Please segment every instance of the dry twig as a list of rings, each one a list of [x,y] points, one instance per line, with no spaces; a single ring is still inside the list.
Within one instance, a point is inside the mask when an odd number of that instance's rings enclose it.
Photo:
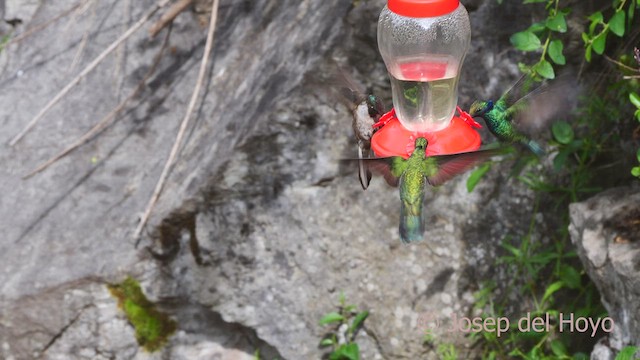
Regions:
[[[184,117],[172,148],[151,198],[135,231],[133,236],[137,244],[140,238],[142,231],[148,220],[152,210],[160,195],[165,182],[168,176],[182,143],[183,138],[189,123],[189,120],[195,107],[205,76],[208,62],[213,44],[214,36],[214,31],[216,26],[217,14],[219,0],[214,0],[210,17],[210,22],[203,56],[194,90]]]
[[[192,0],[181,0],[174,4],[163,14],[159,20],[150,27],[149,33],[152,38],[156,36],[158,32],[159,32],[170,23],[182,12],[194,1]]]
[[[637,69],[629,66],[621,62],[614,59],[613,59],[605,54],[603,55],[605,58],[605,59],[612,63],[625,69],[633,72],[640,73],[640,69]]]
[[[67,10],[60,14],[56,16],[41,24],[37,25],[21,34],[10,40],[6,45],[7,46],[15,44],[21,41],[37,32],[42,30],[64,17],[70,14],[82,5],[83,5],[83,2],[79,2]]]
[[[24,137],[29,130],[43,117],[45,113],[49,110],[59,101],[76,85],[115,49],[148,21],[154,13],[167,4],[171,0],[160,0],[132,26],[89,64],[81,73],[62,89],[25,127],[22,131],[13,138],[9,143],[10,146],[13,146]]]
[[[40,165],[23,177],[25,179],[30,177],[45,169],[89,141],[95,136],[115,122],[117,116],[127,105],[131,100],[138,96],[145,86],[148,80],[156,70],[168,45],[168,41],[170,36],[170,31],[168,31],[166,35],[162,46],[159,52],[156,56],[149,70],[128,97],[126,98],[108,114],[97,123],[88,131],[72,144],[56,155]]]
[[[85,48],[88,42],[90,30],[90,27],[87,25],[79,46],[69,67],[67,70],[68,73],[71,73],[75,68],[78,63],[79,63]],[[91,21],[90,22],[94,19],[96,15],[96,11],[97,3],[93,3],[92,9],[90,17]],[[91,4],[92,0],[88,0],[86,4]]]

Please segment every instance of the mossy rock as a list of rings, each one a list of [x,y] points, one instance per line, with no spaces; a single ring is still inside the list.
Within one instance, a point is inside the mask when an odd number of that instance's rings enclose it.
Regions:
[[[157,310],[154,304],[148,300],[142,291],[140,285],[135,279],[129,277],[121,283],[113,285],[113,284],[108,285],[108,289],[114,297],[118,299],[118,305],[125,313],[127,318],[134,328],[136,332],[136,339],[141,347],[150,352],[156,351],[162,347],[176,330],[177,323],[167,315]]]

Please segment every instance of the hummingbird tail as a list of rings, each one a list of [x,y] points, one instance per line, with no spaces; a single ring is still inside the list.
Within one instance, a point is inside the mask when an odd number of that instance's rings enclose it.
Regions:
[[[526,140],[522,142],[524,143],[524,145],[528,147],[531,151],[539,157],[543,157],[546,153],[544,149],[543,149],[541,145],[533,140]]]
[[[361,160],[358,161],[359,173],[359,179],[362,186],[363,190],[367,189],[370,183],[372,176],[372,174],[365,162]],[[358,148],[358,158],[361,159],[366,158],[370,158],[370,150],[364,150],[360,145]]]
[[[424,222],[421,213],[422,203],[418,204],[406,204],[403,202],[401,206],[400,223],[399,229],[401,241],[406,244],[423,240],[424,226]]]

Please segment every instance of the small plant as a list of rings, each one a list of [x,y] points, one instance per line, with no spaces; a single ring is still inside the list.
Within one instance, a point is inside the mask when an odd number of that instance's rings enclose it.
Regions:
[[[454,345],[449,343],[442,343],[444,344],[439,344],[437,348],[437,352],[441,359],[444,360],[457,360],[458,356],[457,351]]]
[[[617,354],[615,360],[633,360],[637,359],[636,354],[638,351],[638,347],[632,346],[628,346],[624,348]]]
[[[360,360],[360,354],[359,347],[355,340],[357,332],[363,325],[365,320],[369,316],[369,311],[358,311],[356,305],[347,305],[345,295],[340,293],[338,311],[325,314],[318,323],[323,326],[328,325],[333,325],[332,329],[320,342],[320,347],[331,347],[332,350],[327,357],[331,360]]]
[[[166,342],[176,329],[177,325],[175,321],[171,319],[165,314],[157,310],[154,304],[149,301],[142,291],[139,284],[135,279],[129,277],[119,284],[108,285],[108,289],[114,297],[118,299],[118,305],[124,312],[128,320],[132,325],[136,332],[136,338],[139,344],[146,350],[150,352],[159,350]]]

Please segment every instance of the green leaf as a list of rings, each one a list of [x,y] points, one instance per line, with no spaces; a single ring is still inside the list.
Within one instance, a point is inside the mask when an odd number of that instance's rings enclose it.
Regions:
[[[563,45],[562,41],[558,40],[552,40],[549,46],[548,52],[550,57],[553,62],[559,65],[565,65],[566,61],[566,60],[563,54]]]
[[[323,316],[319,322],[320,325],[324,325],[335,322],[339,322],[345,319],[344,318],[341,314],[340,314],[336,312],[332,312]]]
[[[636,111],[635,111],[634,115],[638,120],[639,122],[640,120],[640,109]]]
[[[640,177],[640,167],[633,167],[631,171],[631,174],[636,177]]]
[[[583,32],[581,35],[584,43],[586,45],[590,44],[591,40],[590,36],[586,33]]]
[[[368,311],[362,311],[357,314],[354,318],[352,322],[351,326],[349,330],[350,333],[354,333],[358,328],[365,320],[368,317],[369,313]]]
[[[540,3],[547,2],[547,0],[524,0],[523,3],[523,4]]]
[[[568,287],[572,289],[577,289],[581,287],[581,277],[578,271],[574,267],[565,264],[560,267],[560,278],[564,284]]]
[[[627,24],[628,27],[631,27],[631,24],[633,20],[635,11],[635,6],[631,5],[630,5],[628,9]]]
[[[580,352],[576,353],[575,352],[571,358],[573,360],[589,360],[590,358],[587,354]]]
[[[634,92],[632,92],[629,94],[629,98],[631,102],[636,108],[640,109],[640,95]]]
[[[638,149],[637,154],[637,159],[639,163],[640,161],[640,149]]]
[[[545,23],[539,22],[535,22],[537,23],[533,23],[527,30],[528,31],[536,33],[536,32],[540,32],[546,29],[546,27]]]
[[[531,73],[531,69],[529,65],[519,62],[518,65],[519,71],[525,74],[527,74]]]
[[[541,44],[540,40],[533,32],[529,31],[521,31],[523,32],[518,32],[514,34],[510,37],[510,42],[518,49],[522,51],[533,51],[537,50],[541,48]]]
[[[593,23],[603,23],[603,15],[599,10],[598,12],[592,14],[587,18]]]
[[[545,60],[541,60],[541,61],[534,65],[532,69],[539,75],[547,79],[551,79],[555,78],[555,74],[552,66],[549,62]]]
[[[577,151],[582,148],[584,144],[582,140],[574,140],[570,143],[562,146],[559,152],[553,160],[554,170],[559,171],[565,168],[566,162],[569,156]]]
[[[609,21],[609,27],[613,33],[620,37],[624,36],[625,30],[625,12],[621,10],[621,11],[616,12],[613,16]]]
[[[604,52],[605,47],[606,43],[606,31],[604,31],[599,34],[593,38],[592,43],[593,51],[600,55]]]
[[[552,351],[556,356],[560,358],[566,356],[567,356],[567,350],[565,346],[561,341],[557,340],[553,340],[550,345]]]
[[[359,346],[355,343],[348,343],[350,344],[345,344],[341,346],[332,353],[330,355],[330,360],[360,360],[359,353]]]
[[[574,134],[573,130],[570,125],[566,122],[562,121],[557,121],[559,122],[554,123],[552,127],[552,132],[554,137],[557,141],[562,144],[569,144],[574,138]]]
[[[323,347],[325,347],[330,346],[334,344],[334,340],[331,338],[325,338],[320,342],[320,346]]]
[[[628,346],[624,348],[616,355],[615,360],[631,360],[638,359],[635,357],[636,351],[637,353],[638,348],[634,346]]]
[[[585,59],[589,62],[591,61],[592,51],[592,45],[590,44],[586,47],[585,52]]]
[[[558,32],[563,33],[567,31],[567,26],[564,14],[560,13],[558,13],[554,16],[549,18],[548,17],[546,23],[546,27],[553,31],[557,31]]]
[[[562,281],[558,281],[553,283],[547,287],[543,296],[542,302],[545,302],[552,294],[561,289],[564,285]]]
[[[503,243],[502,246],[509,251],[517,258],[521,257],[522,253],[521,253],[520,249],[517,248],[509,244],[505,243]]]
[[[466,184],[468,192],[471,193],[479,182],[482,177],[491,169],[491,165],[490,163],[486,163],[474,170],[469,177]]]

